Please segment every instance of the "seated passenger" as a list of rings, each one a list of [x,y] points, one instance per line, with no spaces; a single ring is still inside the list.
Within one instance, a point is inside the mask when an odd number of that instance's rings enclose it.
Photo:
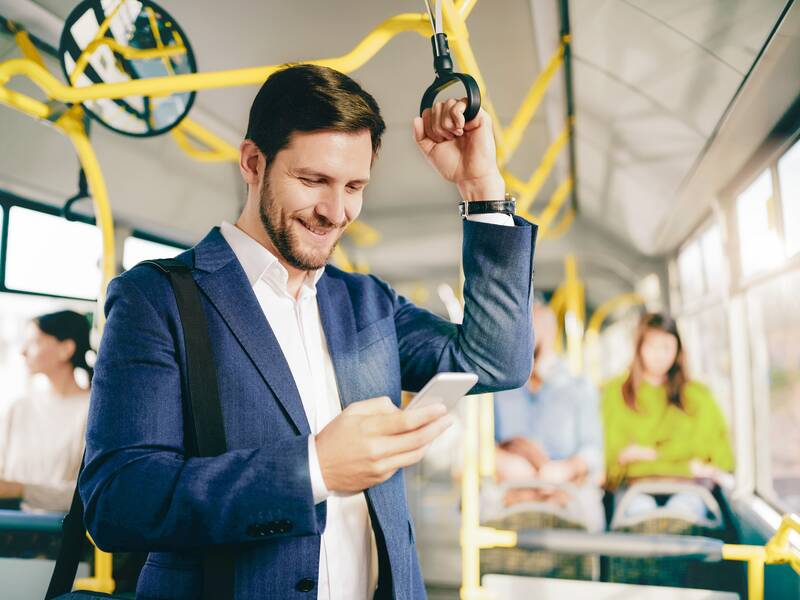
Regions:
[[[709,389],[705,385],[689,379],[685,365],[684,349],[674,320],[662,314],[644,314],[636,331],[634,357],[629,373],[610,381],[603,389],[602,410],[605,433],[605,450],[608,487],[613,489],[625,483],[646,478],[709,479],[717,483],[730,483],[734,461],[725,420]],[[672,494],[666,505],[702,516],[705,512],[702,500],[693,494]],[[628,515],[644,513],[656,508],[656,498],[644,494],[629,505]]]
[[[495,438],[499,445],[496,454],[496,470],[498,480],[512,483],[530,481],[557,484],[552,487],[510,490],[506,497],[506,504],[528,501],[553,502],[563,507],[574,506],[580,513],[578,520],[594,530],[603,529],[603,514],[599,486],[602,475],[602,437],[597,392],[588,380],[571,375],[564,361],[559,358],[555,350],[558,328],[556,316],[548,306],[537,300],[533,309],[533,322],[536,335],[532,370],[526,387],[495,394]],[[562,484],[577,484],[580,498],[571,498]]]
[[[75,371],[81,368],[91,378],[92,370],[86,362],[86,354],[90,349],[90,324],[83,315],[72,311],[62,311],[38,317],[29,324],[23,349],[26,364],[31,374],[44,374],[50,383],[46,390],[39,390],[15,401],[0,419],[0,502],[4,508],[20,508],[24,510],[67,511],[70,505],[83,453],[90,392],[76,381]]]

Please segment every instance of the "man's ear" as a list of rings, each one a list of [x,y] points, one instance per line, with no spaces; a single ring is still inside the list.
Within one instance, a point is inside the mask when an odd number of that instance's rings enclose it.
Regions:
[[[258,185],[264,163],[261,159],[262,155],[256,144],[252,140],[246,139],[240,144],[240,159],[239,163],[240,169],[244,182],[249,185]]]

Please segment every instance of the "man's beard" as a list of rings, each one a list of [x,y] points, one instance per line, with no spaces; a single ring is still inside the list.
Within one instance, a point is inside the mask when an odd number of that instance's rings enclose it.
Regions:
[[[275,247],[283,258],[294,268],[305,271],[311,271],[324,267],[334,250],[338,241],[338,237],[327,251],[323,248],[316,248],[309,251],[304,251],[296,234],[291,227],[291,219],[282,209],[273,196],[265,179],[262,185],[259,206],[259,213],[262,224]],[[312,211],[310,216],[302,220],[315,229],[343,229],[347,222],[338,225]]]

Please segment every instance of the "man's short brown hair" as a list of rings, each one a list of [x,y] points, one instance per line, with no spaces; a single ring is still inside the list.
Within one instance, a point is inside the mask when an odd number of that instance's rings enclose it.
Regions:
[[[287,147],[292,133],[296,131],[307,132],[323,130],[351,133],[368,130],[371,136],[373,153],[377,153],[385,127],[377,102],[350,77],[331,68],[308,64],[299,64],[286,67],[272,74],[261,87],[251,106],[246,138],[252,140],[265,156],[269,166],[279,151]]]

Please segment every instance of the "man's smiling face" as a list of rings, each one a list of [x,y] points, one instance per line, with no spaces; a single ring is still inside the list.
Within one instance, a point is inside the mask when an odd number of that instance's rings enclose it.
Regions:
[[[287,263],[300,270],[313,270],[323,267],[332,253],[346,226],[358,217],[363,203],[363,191],[369,180],[373,154],[370,132],[365,130],[354,133],[324,131],[292,133],[289,145],[278,153],[260,183],[259,194],[259,212],[262,224],[275,247]]]

